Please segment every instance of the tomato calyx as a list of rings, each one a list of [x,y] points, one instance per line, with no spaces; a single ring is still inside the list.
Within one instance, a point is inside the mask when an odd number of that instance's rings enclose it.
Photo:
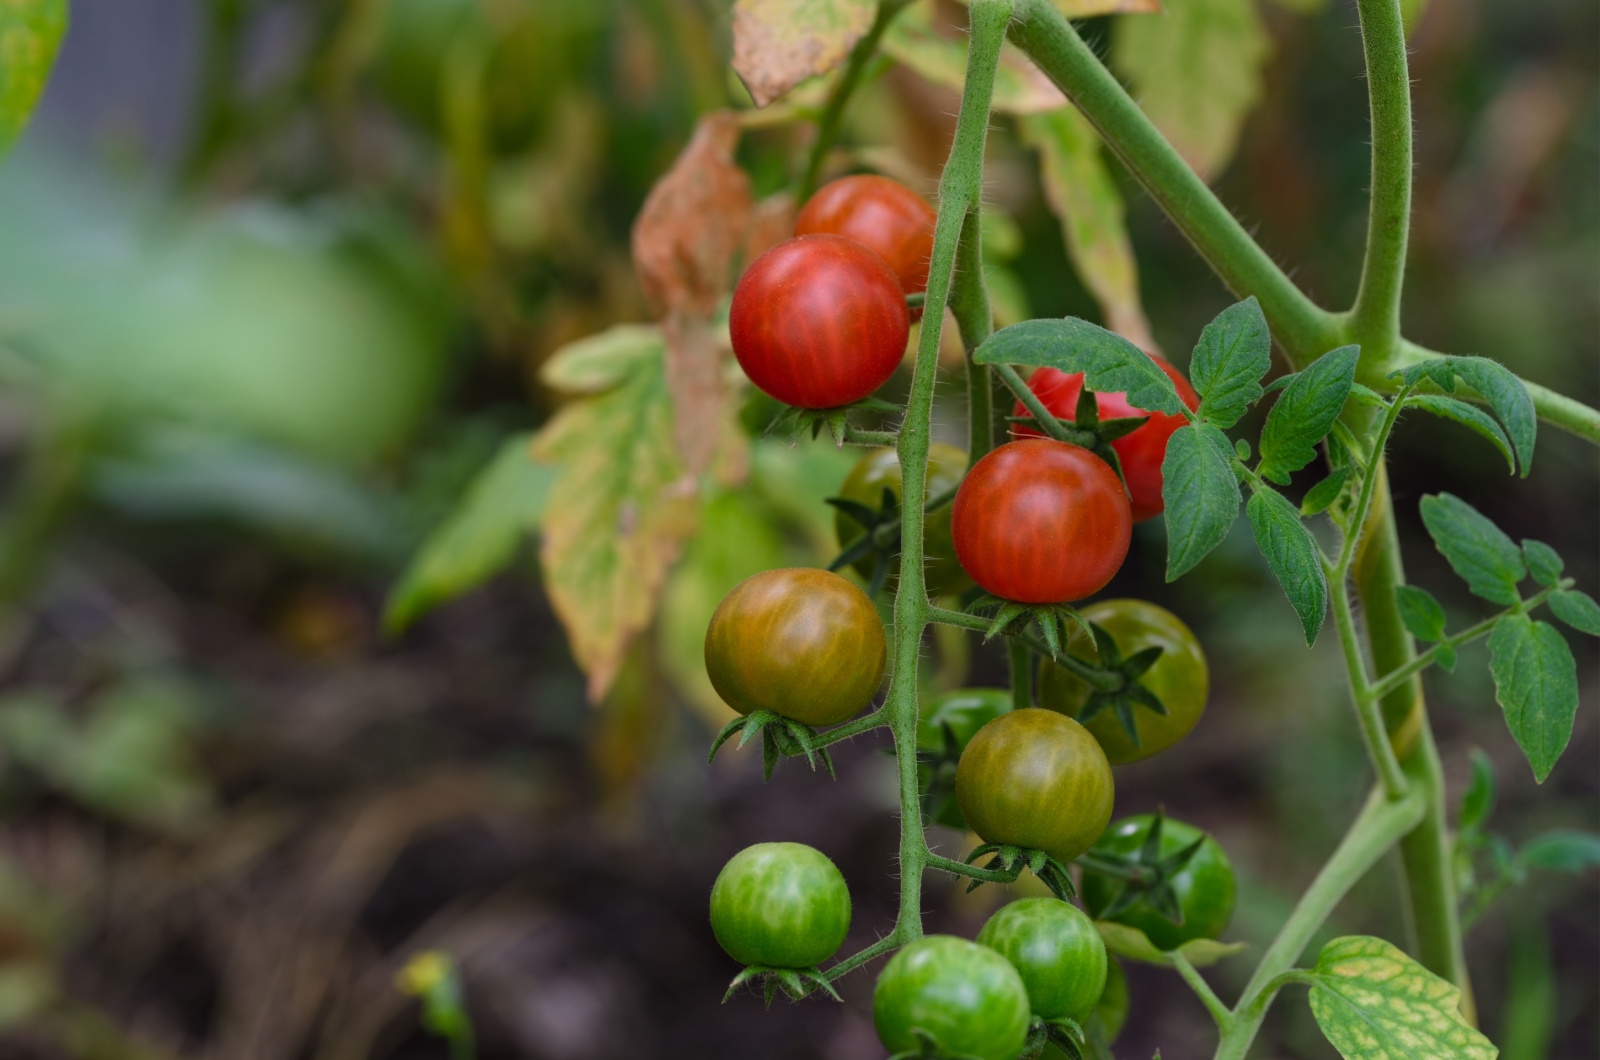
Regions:
[[[1085,1049],[1088,1037],[1082,1025],[1071,1017],[1063,1017],[1047,1020],[1036,1017],[1030,1027],[1028,1037],[1023,1051],[1019,1056],[1019,1060],[1035,1060],[1042,1055],[1048,1045],[1054,1045],[1073,1060],[1085,1060]]]
[[[763,436],[788,430],[791,442],[800,442],[806,434],[815,441],[826,428],[838,449],[842,449],[850,437],[849,410],[860,410],[887,413],[900,413],[904,411],[900,406],[869,395],[853,403],[824,409],[811,409],[788,405],[776,416],[763,433]],[[892,440],[885,442],[879,440],[871,444],[894,444]]]
[[[780,990],[792,1001],[798,1001],[819,990],[836,1001],[843,1001],[834,987],[817,967],[797,969],[749,965],[733,978],[722,1000],[725,1005],[742,986],[759,981],[763,993],[764,1003],[768,1008]]]
[[[911,1033],[919,1043],[917,1049],[898,1052],[889,1057],[888,1060],[979,1060],[967,1054],[946,1053],[932,1034],[919,1028],[912,1028]]]
[[[921,793],[922,812],[927,821],[940,821],[956,803],[955,777],[963,746],[950,723],[941,723],[941,746],[935,750],[920,749],[915,756],[919,765],[928,767],[927,781]]]
[[[1025,636],[1030,627],[1038,632],[1044,648],[1054,660],[1063,656],[1062,623],[1068,621],[1076,622],[1088,632],[1092,632],[1077,609],[1067,604],[1027,604],[986,594],[966,607],[966,613],[989,618],[988,611],[993,611],[992,619],[983,636],[984,644],[1000,635]]]
[[[1134,746],[1141,747],[1141,741],[1135,715],[1139,706],[1163,716],[1168,715],[1168,709],[1159,697],[1141,682],[1140,678],[1151,669],[1166,650],[1158,645],[1143,649],[1124,659],[1111,633],[1099,624],[1085,619],[1084,623],[1094,639],[1099,659],[1096,663],[1064,652],[1055,660],[1090,686],[1092,691],[1076,716],[1080,723],[1087,724],[1104,711],[1110,710]]]
[[[848,497],[829,497],[825,502],[859,525],[865,532],[834,558],[827,569],[836,572],[872,556],[872,569],[866,589],[868,597],[875,597],[883,591],[901,550],[901,509],[899,500],[890,488],[883,487],[879,507],[875,508]],[[924,507],[925,513],[931,513],[949,505],[954,499],[956,490],[952,489],[931,500]]]
[[[1180,904],[1171,882],[1202,847],[1208,837],[1203,833],[1191,843],[1167,857],[1161,857],[1161,834],[1164,816],[1158,808],[1135,856],[1129,857],[1103,852],[1088,853],[1075,860],[1086,871],[1118,879],[1120,883],[1106,907],[1099,913],[1099,919],[1110,920],[1142,901],[1173,925],[1183,926],[1184,918]]]
[[[748,715],[733,719],[716,735],[708,755],[708,762],[712,760],[723,745],[735,735],[740,735],[736,747],[743,748],[759,731],[763,742],[763,780],[769,781],[780,757],[805,756],[814,772],[819,759],[831,776],[837,778],[826,748],[818,745],[816,731],[810,726],[767,710],[757,710]]]
[[[975,848],[966,858],[966,864],[973,865],[980,858],[992,855],[988,863],[982,867],[987,871],[1003,873],[1009,878],[1002,880],[972,879],[967,888],[968,893],[987,882],[1015,882],[1025,867],[1049,888],[1056,897],[1064,901],[1073,901],[1078,894],[1066,864],[1044,850],[1007,844],[985,843]]]
[[[1111,443],[1136,431],[1152,418],[1148,415],[1100,420],[1096,393],[1085,386],[1080,389],[1073,420],[1068,421],[1058,420],[1048,425],[1031,415],[1006,417],[1009,423],[1089,450],[1110,466],[1127,487],[1127,481],[1118,456]]]

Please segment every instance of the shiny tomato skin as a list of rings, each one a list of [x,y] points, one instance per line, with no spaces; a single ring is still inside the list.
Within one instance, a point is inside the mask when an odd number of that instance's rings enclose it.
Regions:
[[[954,595],[969,589],[972,583],[956,559],[950,529],[951,505],[947,504],[926,515],[924,529],[925,589],[932,596]],[[875,510],[881,506],[883,488],[887,488],[903,504],[902,475],[896,450],[888,446],[869,450],[852,470],[841,485],[839,495],[861,503]],[[958,485],[966,469],[967,453],[955,446],[936,442],[930,444],[925,499],[932,500]],[[839,511],[835,518],[835,531],[841,550],[855,542],[865,531],[856,521]],[[874,557],[868,556],[857,562],[854,567],[865,579],[872,575]],[[890,578],[885,584],[886,591],[893,592],[897,586],[898,560],[895,560]]]
[[[1175,949],[1185,942],[1200,938],[1218,938],[1231,921],[1236,897],[1235,873],[1227,856],[1215,839],[1207,835],[1200,847],[1180,871],[1170,880],[1185,922],[1175,925],[1142,900],[1114,917],[1115,921],[1143,930],[1151,942],[1164,951]],[[1152,816],[1140,815],[1117,821],[1095,845],[1095,851],[1125,856],[1136,855],[1148,834]],[[1085,871],[1082,882],[1084,907],[1094,916],[1109,906],[1119,881]],[[1198,828],[1166,817],[1163,821],[1159,850],[1161,858],[1175,854],[1205,834]]]
[[[967,474],[952,505],[952,537],[958,561],[977,584],[996,597],[1031,604],[1051,604],[1077,601],[1098,591],[1118,572],[1131,542],[1132,514],[1126,494],[1114,470],[1087,450],[1051,439],[1026,439],[1003,444],[982,458]]]
[[[710,917],[715,937],[730,957],[743,964],[782,968],[811,968],[834,955],[846,939],[851,919],[851,900],[844,878],[832,861],[818,850],[800,843],[772,842],[753,845],[733,856],[718,875],[710,895]]]
[[[1082,1018],[1095,1008],[1106,987],[1108,954],[1093,921],[1078,907],[1056,898],[1032,897],[1012,901],[994,913],[979,932],[976,941],[997,951],[1014,965],[1025,983],[1033,1014],[1043,1019]]]
[[[1193,632],[1176,615],[1150,602],[1130,599],[1098,601],[1082,609],[1083,617],[1107,630],[1125,659],[1144,649],[1161,646],[1163,654],[1138,680],[1167,707],[1165,716],[1138,705],[1133,710],[1139,741],[1135,744],[1113,712],[1105,709],[1086,723],[1114,766],[1139,761],[1172,746],[1190,732],[1205,711],[1208,689],[1208,669],[1205,656]],[[1090,696],[1088,685],[1059,664],[1046,660],[1040,674],[1039,705],[1076,718]],[[1091,662],[1098,661],[1098,651],[1091,637],[1079,625],[1069,622],[1068,652]]]
[[[886,964],[876,984],[873,1001],[874,1022],[881,1041],[892,1055],[921,1049],[915,1030],[932,1037],[941,1055],[969,1057],[975,1060],[1015,1060],[1025,1042],[1030,1021],[1028,995],[1020,975],[1002,955],[977,943],[947,935],[931,935],[908,944]]]
[[[1125,393],[1096,393],[1096,404],[1101,420],[1150,415],[1150,420],[1136,430],[1110,443],[1118,457],[1130,496],[1134,520],[1140,522],[1158,516],[1164,509],[1161,468],[1169,437],[1188,420],[1160,412],[1148,413],[1129,404]],[[1083,381],[1082,373],[1069,375],[1051,367],[1040,367],[1028,378],[1028,385],[1050,412],[1062,421],[1073,421]],[[1157,365],[1171,378],[1183,403],[1191,410],[1199,408],[1199,397],[1182,373],[1162,357],[1152,356]],[[1019,436],[1044,437],[1040,432],[1022,426],[1014,432]],[[1026,407],[1018,400],[1013,415],[1029,415]]]
[[[828,233],[855,240],[877,253],[894,269],[906,294],[925,291],[932,250],[936,213],[933,207],[909,187],[886,177],[874,175],[853,175],[834,180],[817,190],[796,217],[794,235]]]
[[[707,672],[719,696],[733,709],[745,715],[764,709],[811,726],[833,725],[856,715],[870,703],[882,680],[886,662],[886,639],[877,610],[865,593],[839,574],[812,568],[789,568],[762,572],[737,585],[716,608],[707,631],[705,653]]]
[[[860,243],[834,235],[807,235],[782,242],[751,262],[734,290],[729,319],[731,343],[738,362],[754,385],[780,401],[803,408],[822,409],[845,405],[870,395],[892,375],[905,353],[910,317],[900,282],[886,262]]]
[[[955,780],[957,801],[969,826],[986,842],[1042,849],[1065,863],[1089,849],[1104,832],[1113,808],[1114,786],[1110,765],[1098,742],[1076,721],[1052,711],[1029,707],[1003,714],[980,729],[962,753]]]

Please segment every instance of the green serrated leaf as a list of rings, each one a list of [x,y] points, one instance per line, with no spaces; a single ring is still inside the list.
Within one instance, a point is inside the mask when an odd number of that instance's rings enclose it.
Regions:
[[[475,477],[460,503],[426,538],[389,594],[383,623],[393,633],[404,629],[426,611],[477,586],[510,564],[521,541],[536,530],[556,469],[534,462],[529,451],[532,434],[519,434],[506,440],[496,455]]]
[[[1517,586],[1528,575],[1522,552],[1508,536],[1470,505],[1450,493],[1424,496],[1420,504],[1422,519],[1437,548],[1474,594],[1498,604],[1509,606],[1519,599]]]
[[[1201,397],[1200,417],[1221,428],[1231,427],[1264,393],[1260,382],[1270,367],[1271,337],[1267,322],[1258,302],[1253,296],[1226,309],[1204,328],[1192,357],[1190,367],[1191,383]]]
[[[1441,640],[1444,634],[1446,618],[1443,608],[1433,596],[1425,590],[1415,586],[1401,585],[1395,591],[1400,614],[1407,629],[1413,636],[1425,642],[1433,642]]]
[[[1349,467],[1340,467],[1319,482],[1308,491],[1301,505],[1301,515],[1308,516],[1324,512],[1339,496],[1352,475]]]
[[[1551,586],[1558,582],[1565,563],[1554,549],[1540,541],[1525,538],[1521,544],[1529,572],[1540,585]]]
[[[1458,824],[1463,831],[1481,826],[1488,818],[1492,812],[1495,800],[1496,784],[1492,762],[1481,749],[1474,748],[1471,754],[1472,777],[1467,789],[1463,794]]]
[[[1438,666],[1447,673],[1453,672],[1457,664],[1458,657],[1456,650],[1453,645],[1441,642],[1436,648],[1435,658]]]
[[[1168,538],[1168,561],[1166,578],[1169,583],[1190,570],[1223,540],[1237,517],[1241,499],[1238,483],[1233,472],[1231,446],[1222,430],[1208,424],[1182,426],[1169,439],[1162,466],[1164,515]]]
[[[1511,733],[1528,760],[1537,781],[1543,783],[1569,741],[1578,700],[1576,663],[1566,642],[1555,626],[1518,614],[1500,620],[1490,637],[1491,669],[1497,696]]]
[[[0,157],[5,154],[27,123],[46,84],[68,24],[68,0],[8,0],[0,5]]]
[[[1393,945],[1379,938],[1355,936],[1333,939],[1319,953],[1310,998],[1312,1012],[1324,1034],[1346,1060],[1408,1060],[1433,1057],[1455,1060],[1494,1060],[1499,1051],[1461,1016],[1461,990],[1427,970]]]
[[[1574,629],[1592,636],[1600,636],[1600,604],[1585,593],[1577,590],[1563,590],[1552,594],[1548,601],[1551,612],[1560,620]]]
[[[1117,334],[1083,320],[1071,317],[1063,319],[1039,319],[1022,322],[997,331],[973,352],[976,363],[1050,366],[1069,374],[1084,372],[1089,389],[1103,393],[1125,392],[1129,404],[1137,408],[1181,416],[1186,411],[1170,378],[1137,346]]]
[[[1094,923],[1108,951],[1123,958],[1164,967],[1172,967],[1171,957],[1153,944],[1142,930],[1115,921],[1099,920]],[[1194,967],[1208,967],[1247,948],[1245,943],[1228,943],[1204,938],[1187,941],[1174,952],[1182,954]]]
[[[1515,474],[1516,464],[1510,441],[1497,421],[1478,407],[1461,400],[1443,395],[1425,394],[1414,394],[1406,399],[1406,407],[1419,409],[1468,427],[1494,444],[1507,461],[1509,471]]]
[[[1559,829],[1540,834],[1526,843],[1516,855],[1516,863],[1523,868],[1575,873],[1600,866],[1600,836],[1591,833],[1567,829]]]
[[[1414,386],[1425,378],[1448,392],[1454,390],[1458,379],[1484,398],[1503,428],[1520,465],[1521,475],[1525,477],[1530,473],[1537,431],[1537,419],[1531,398],[1521,380],[1499,363],[1483,357],[1443,357],[1422,362],[1390,375]]]
[[[1254,491],[1247,506],[1247,514],[1258,546],[1299,617],[1308,645],[1314,644],[1326,614],[1328,589],[1317,544],[1292,503],[1270,488],[1263,487]]]
[[[1259,474],[1272,481],[1287,484],[1292,473],[1304,467],[1315,458],[1317,444],[1325,437],[1342,410],[1350,393],[1359,356],[1359,346],[1344,346],[1325,354],[1299,373],[1273,405],[1261,433]]]

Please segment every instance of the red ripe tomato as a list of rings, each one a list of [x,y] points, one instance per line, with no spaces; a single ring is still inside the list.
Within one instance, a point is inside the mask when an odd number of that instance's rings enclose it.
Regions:
[[[857,241],[880,255],[896,273],[906,294],[926,290],[936,218],[935,209],[907,186],[883,176],[856,175],[834,180],[817,191],[798,214],[793,232],[797,236],[821,233],[834,234]]]
[[[878,255],[854,240],[832,235],[809,235],[785,241],[760,256],[748,267],[733,293],[729,322],[733,352],[746,374],[758,388],[780,401],[803,408],[822,409],[848,404],[870,395],[888,379],[904,356],[910,320],[903,292],[893,270]]]
[[[1096,402],[1100,419],[1110,419],[1150,415],[1149,421],[1131,433],[1110,443],[1119,458],[1130,496],[1134,521],[1143,521],[1159,515],[1163,510],[1161,467],[1169,437],[1188,421],[1183,417],[1160,412],[1150,413],[1132,406],[1124,393],[1096,393]],[[1083,381],[1083,373],[1069,375],[1051,367],[1041,367],[1029,377],[1028,386],[1056,418],[1067,422],[1074,419]],[[1153,360],[1172,380],[1182,401],[1191,411],[1199,407],[1199,397],[1183,374],[1163,358],[1152,356]],[[1044,437],[1041,433],[1029,428],[1017,428],[1018,436]],[[1019,400],[1013,415],[1028,416],[1027,408]]]
[[[1130,545],[1132,517],[1128,498],[1114,470],[1087,450],[1051,439],[1026,439],[1002,445],[981,459],[967,474],[952,504],[952,535],[958,561],[976,583],[996,597],[1028,604],[1066,603],[1082,599],[1100,590],[1120,568]]]

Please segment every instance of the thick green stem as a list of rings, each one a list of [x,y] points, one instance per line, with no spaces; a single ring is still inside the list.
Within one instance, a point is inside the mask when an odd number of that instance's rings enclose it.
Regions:
[[[1347,892],[1403,836],[1415,829],[1425,813],[1425,794],[1416,790],[1399,800],[1389,800],[1381,790],[1373,792],[1342,842],[1311,884],[1258,965],[1232,1013],[1232,1021],[1224,1033],[1215,1060],[1243,1060],[1260,1027],[1272,997],[1282,982],[1281,976],[1290,969]]]
[[[948,303],[958,327],[967,356],[968,409],[969,429],[968,466],[972,466],[993,448],[993,386],[990,369],[971,360],[973,351],[993,333],[993,319],[983,275],[980,214],[974,210],[963,227],[957,253],[956,268]]]
[[[1336,570],[1328,570],[1329,579],[1337,630],[1347,670],[1347,677],[1361,730],[1371,760],[1387,795],[1395,799],[1405,792],[1408,782],[1389,739],[1377,697],[1372,694],[1351,605],[1348,586],[1344,575]]]
[[[1253,294],[1259,299],[1275,334],[1297,368],[1340,343],[1340,317],[1322,309],[1301,292],[1145,116],[1136,103],[1050,0],[1020,0],[1011,37],[1081,110],[1113,150],[1231,290],[1242,296]]]
[[[839,77],[832,88],[817,123],[817,134],[810,150],[805,168],[796,191],[796,202],[803,204],[815,190],[828,152],[836,138],[843,113],[850,97],[859,85],[889,23],[909,4],[910,0],[880,0],[874,22],[853,48]]]
[[[1013,709],[1021,710],[1033,706],[1033,656],[1026,644],[1019,639],[1011,638],[1008,642],[1008,648]]]
[[[1358,294],[1348,319],[1350,337],[1362,346],[1362,363],[1371,377],[1380,376],[1393,361],[1400,343],[1400,314],[1411,208],[1412,168],[1412,137],[1410,87],[1401,0],[1357,0],[1366,63],[1371,119],[1371,199],[1367,242]]]

